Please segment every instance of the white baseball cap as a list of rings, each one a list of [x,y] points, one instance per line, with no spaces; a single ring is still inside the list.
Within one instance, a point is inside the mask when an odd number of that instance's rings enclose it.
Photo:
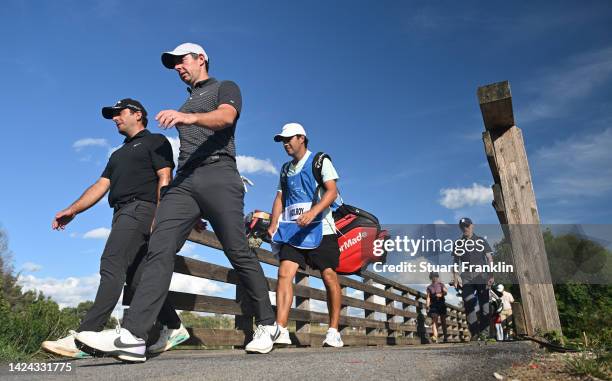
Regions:
[[[306,136],[306,133],[302,125],[301,125],[297,123],[286,123],[282,128],[282,129],[281,133],[274,136],[274,141],[276,142],[280,142],[285,137],[291,137],[297,135],[301,135]]]
[[[173,69],[175,65],[175,57],[179,56],[183,56],[190,53],[201,54],[204,56],[206,62],[210,61],[209,60],[208,56],[204,49],[200,45],[192,43],[184,43],[177,46],[173,51],[165,52],[162,54],[161,59],[164,66],[169,69]]]

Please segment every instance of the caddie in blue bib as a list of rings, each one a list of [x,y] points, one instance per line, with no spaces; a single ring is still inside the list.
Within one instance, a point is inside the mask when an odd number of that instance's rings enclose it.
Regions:
[[[284,209],[280,219],[278,228],[271,241],[277,243],[284,243],[300,249],[312,249],[316,248],[320,245],[323,235],[323,229],[322,214],[317,215],[313,221],[308,225],[304,227],[299,226],[296,221],[303,214],[309,211],[313,205],[318,201],[318,184],[312,172],[312,165],[313,155],[311,154],[299,172],[290,176],[288,174],[291,161],[284,164],[281,171],[281,186]]]

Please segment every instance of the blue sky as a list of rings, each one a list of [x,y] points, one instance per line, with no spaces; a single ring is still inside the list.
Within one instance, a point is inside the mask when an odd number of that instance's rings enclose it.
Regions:
[[[313,150],[330,152],[341,178],[339,185],[345,201],[376,213],[383,223],[455,223],[460,216],[470,215],[476,223],[496,223],[489,190],[492,180],[479,135],[484,129],[476,97],[477,86],[508,79],[511,84],[517,125],[523,130],[542,223],[609,223],[611,219],[612,157],[612,5],[608,2],[497,2],[357,1],[317,2],[235,1],[228,4],[195,1],[155,2],[106,1],[3,1],[1,7],[0,41],[5,52],[0,56],[4,143],[3,153],[8,162],[0,193],[0,224],[8,232],[17,270],[23,270],[24,284],[38,287],[68,305],[93,294],[105,230],[110,227],[111,212],[105,200],[79,217],[62,233],[49,229],[54,213],[70,204],[101,174],[110,150],[123,142],[112,123],[101,118],[100,108],[126,96],[139,99],[152,115],[162,109],[180,107],[187,93],[175,73],[161,67],[160,53],[188,40],[203,45],[211,58],[211,76],[237,81],[243,93],[243,112],[236,132],[242,172],[256,183],[246,196],[246,210],[270,208],[280,165],[288,158],[272,137],[286,121],[299,121],[307,128]],[[224,264],[222,255],[190,246],[184,252]],[[230,293],[211,284],[201,290]],[[163,132],[152,122],[149,127],[152,132]],[[175,130],[165,134],[176,139]]]

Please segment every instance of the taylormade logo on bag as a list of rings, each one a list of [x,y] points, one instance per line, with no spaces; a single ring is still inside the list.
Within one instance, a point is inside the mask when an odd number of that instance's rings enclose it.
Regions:
[[[341,254],[344,250],[348,249],[358,243],[362,241],[362,239],[367,237],[367,233],[365,232],[360,232],[356,237],[348,240],[343,243],[340,247],[340,250]]]

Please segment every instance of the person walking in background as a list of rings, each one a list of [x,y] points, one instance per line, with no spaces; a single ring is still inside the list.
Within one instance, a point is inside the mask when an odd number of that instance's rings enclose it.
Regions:
[[[489,297],[489,287],[493,284],[494,278],[485,272],[464,271],[460,273],[461,280],[458,273],[453,270],[453,285],[456,289],[460,283],[462,284],[462,297],[469,329],[471,336],[471,340],[478,340],[480,335],[484,333],[488,336],[488,332],[490,324]],[[493,252],[486,240],[483,238],[474,234],[474,225],[470,218],[465,217],[460,219],[459,226],[462,232],[462,236],[454,242],[452,255],[455,263],[461,268],[464,263],[468,266],[475,266],[492,265],[493,260],[492,256]]]
[[[445,285],[439,281],[439,274],[436,272],[430,272],[429,277],[431,283],[426,290],[426,306],[428,311],[428,315],[432,320],[432,341],[437,342],[438,340],[438,325],[441,325],[443,332],[443,341],[448,342],[446,317],[447,313],[445,298],[448,292],[448,291]]]
[[[498,293],[502,293],[500,298],[503,306],[500,315],[501,323],[504,334],[503,339],[507,341],[510,337],[509,333],[511,332],[512,318],[512,305],[515,301],[513,295],[505,290],[503,284],[499,284],[496,289]]]

